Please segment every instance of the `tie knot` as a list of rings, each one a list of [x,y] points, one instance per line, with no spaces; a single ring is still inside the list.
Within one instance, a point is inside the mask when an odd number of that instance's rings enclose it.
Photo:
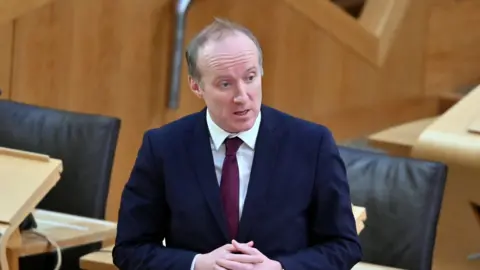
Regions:
[[[232,137],[234,138],[227,138],[225,141],[226,151],[226,155],[236,155],[236,153],[243,142],[240,138],[236,137]]]

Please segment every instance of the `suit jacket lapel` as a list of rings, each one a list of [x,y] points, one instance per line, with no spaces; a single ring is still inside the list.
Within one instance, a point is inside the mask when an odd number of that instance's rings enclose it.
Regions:
[[[266,200],[266,192],[270,184],[277,158],[281,133],[276,128],[276,118],[268,108],[262,107],[262,118],[256,143],[254,156],[248,189],[239,228],[238,241],[243,242],[247,242],[252,239],[247,239],[249,231],[257,218],[262,213]]]
[[[197,180],[213,215],[217,222],[222,233],[227,241],[229,241],[228,236],[228,232],[226,220],[222,208],[222,204],[220,196],[220,190],[215,172],[208,128],[205,116],[206,111],[204,109],[200,114],[191,139],[188,145],[189,156],[195,172]]]

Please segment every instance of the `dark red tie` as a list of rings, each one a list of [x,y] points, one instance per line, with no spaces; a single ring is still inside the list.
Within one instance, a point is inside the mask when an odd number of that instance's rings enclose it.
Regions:
[[[239,172],[236,154],[240,146],[243,142],[239,137],[225,139],[226,155],[223,164],[220,188],[223,207],[228,224],[228,226],[231,238],[234,239],[237,235],[239,220]]]

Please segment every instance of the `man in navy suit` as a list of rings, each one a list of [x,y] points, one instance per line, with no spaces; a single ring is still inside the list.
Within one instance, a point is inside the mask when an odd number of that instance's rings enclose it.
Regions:
[[[262,105],[262,52],[256,39],[247,29],[227,21],[217,20],[196,36],[187,49],[187,60],[189,71],[189,84],[194,94],[205,101],[206,109],[163,126],[146,132],[130,177],[123,191],[119,213],[118,230],[113,256],[115,265],[122,270],[147,269],[164,270],[261,269],[270,270],[350,270],[362,257],[352,210],[346,172],[331,132],[324,126],[302,120]]]

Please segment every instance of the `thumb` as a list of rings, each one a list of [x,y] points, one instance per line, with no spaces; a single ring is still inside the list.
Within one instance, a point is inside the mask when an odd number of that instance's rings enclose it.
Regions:
[[[226,244],[222,247],[227,251],[232,252],[236,250],[235,246],[232,244]]]
[[[234,247],[238,249],[240,245],[240,243],[239,243],[235,240],[233,238],[232,242],[231,242]]]
[[[232,244],[236,246],[241,245],[239,242],[233,239],[232,242]],[[249,247],[253,247],[254,243],[254,241],[248,241],[250,242],[246,243]]]
[[[232,243],[234,247],[235,247],[237,251],[245,254],[254,255],[256,254],[256,249],[249,245],[250,244],[254,245],[253,244],[253,241],[250,242],[246,244],[241,244],[234,240],[232,240]]]
[[[251,241],[245,244],[240,243],[237,241],[233,239],[232,241],[232,245],[236,248],[237,248],[241,246],[246,245],[250,247],[253,247],[254,243],[255,242]]]

